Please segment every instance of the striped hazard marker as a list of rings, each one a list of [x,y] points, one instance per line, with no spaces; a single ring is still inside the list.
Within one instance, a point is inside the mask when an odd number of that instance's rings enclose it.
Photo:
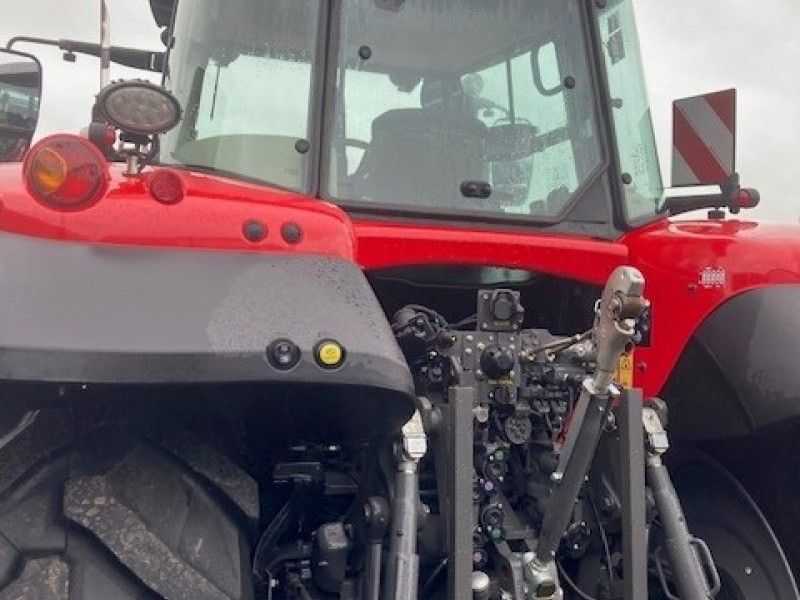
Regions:
[[[672,186],[722,185],[726,183],[735,171],[736,131],[736,89],[731,89],[719,92],[677,100],[673,104],[673,135]]]

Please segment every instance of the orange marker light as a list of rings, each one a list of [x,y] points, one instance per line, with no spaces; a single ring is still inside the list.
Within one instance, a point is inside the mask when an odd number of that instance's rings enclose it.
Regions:
[[[68,176],[68,167],[64,157],[52,149],[44,146],[33,158],[30,167],[30,181],[37,191],[45,195],[49,195],[54,193],[63,186]]]
[[[23,168],[25,183],[30,194],[39,202],[48,208],[64,211],[82,210],[92,205],[101,199],[105,193],[110,179],[108,163],[100,152],[87,140],[78,136],[59,134],[43,139],[32,148],[26,156]]]

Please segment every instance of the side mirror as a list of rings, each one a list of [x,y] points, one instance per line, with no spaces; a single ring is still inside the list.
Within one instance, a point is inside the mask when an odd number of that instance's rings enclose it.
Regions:
[[[0,50],[0,162],[16,162],[21,160],[30,146],[38,122],[41,94],[42,72],[41,64],[34,56],[9,50]]]

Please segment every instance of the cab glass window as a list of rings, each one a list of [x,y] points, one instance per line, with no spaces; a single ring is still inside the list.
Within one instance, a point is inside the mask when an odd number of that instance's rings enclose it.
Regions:
[[[593,175],[601,163],[592,85],[588,69],[579,2],[566,0],[487,0],[467,2],[342,0],[341,33],[334,100],[327,187],[328,196],[340,203],[426,212],[484,213],[551,218],[561,214],[581,185]],[[472,193],[477,182],[487,194]]]
[[[630,184],[624,184],[624,197],[626,217],[631,222],[654,216],[664,192],[640,53],[639,42],[631,0],[610,2],[607,9],[599,12],[598,22],[609,85],[610,102],[618,149],[618,158],[622,173],[630,175]]]

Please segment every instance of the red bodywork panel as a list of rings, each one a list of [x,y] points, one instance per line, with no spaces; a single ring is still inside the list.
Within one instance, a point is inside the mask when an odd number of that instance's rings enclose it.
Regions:
[[[616,242],[548,234],[532,228],[531,232],[488,230],[452,225],[421,225],[396,222],[352,221],[339,207],[292,193],[201,174],[179,171],[186,193],[183,202],[168,206],[157,203],[147,192],[147,176],[126,179],[114,164],[110,188],[104,200],[83,212],[61,213],[42,207],[24,192],[19,165],[0,165],[0,230],[53,239],[128,245],[270,252],[299,252],[329,255],[356,261],[366,270],[403,266],[442,264],[492,265],[527,269],[602,286],[613,269],[625,263],[638,267],[647,278],[647,295],[653,306],[652,347],[636,349],[635,383],[650,395],[659,394],[693,332],[716,307],[735,295],[759,287],[800,282],[800,228],[739,221],[670,222],[664,219],[630,233]],[[256,219],[268,227],[268,236],[258,244],[247,241],[242,233],[245,222]],[[294,246],[283,241],[279,230],[285,222],[295,222],[305,230],[303,240]]]
[[[599,241],[540,233],[522,234],[434,227],[407,226],[390,223],[356,222],[359,261],[367,269],[393,266],[443,263],[492,265],[526,269],[570,278],[602,286],[615,267],[624,264],[634,265],[642,271],[647,281],[646,294],[652,305],[652,334],[650,347],[636,349],[635,384],[644,388],[646,394],[654,395],[660,392],[693,332],[712,311],[732,296],[759,287],[800,282],[800,227],[761,224],[743,221],[672,221],[662,220],[630,233],[617,242]]]
[[[629,248],[629,262],[642,271],[646,279],[646,295],[651,300],[653,324],[651,348],[637,348],[635,382],[650,394],[659,393],[694,331],[713,310],[734,296],[753,289],[780,284],[796,284],[800,282],[800,226],[776,225],[734,220],[722,221],[685,221],[669,222],[665,220],[633,232],[620,241]]]
[[[138,178],[124,177],[120,165],[112,165],[112,179],[105,197],[95,205],[83,211],[60,212],[44,207],[32,199],[23,187],[20,164],[0,164],[0,230],[61,240],[146,246],[248,251],[286,251],[330,255],[353,261],[355,257],[355,234],[349,217],[338,207],[293,193],[182,170],[171,170],[181,178],[185,192],[184,200],[174,205],[165,205],[155,201],[147,189],[148,180],[157,171],[150,169]],[[267,235],[259,242],[249,242],[242,233],[247,221],[257,221],[267,227]],[[303,229],[303,239],[293,246],[282,239],[281,230],[284,223],[298,223]]]
[[[443,227],[416,225],[404,225],[393,222],[355,221],[358,244],[358,261],[367,270],[407,265],[452,264],[497,266],[526,269],[577,279],[585,282],[603,285],[613,269],[626,262],[628,253],[627,246],[618,243],[559,235],[545,235],[536,230],[530,233],[491,231],[461,227]]]

